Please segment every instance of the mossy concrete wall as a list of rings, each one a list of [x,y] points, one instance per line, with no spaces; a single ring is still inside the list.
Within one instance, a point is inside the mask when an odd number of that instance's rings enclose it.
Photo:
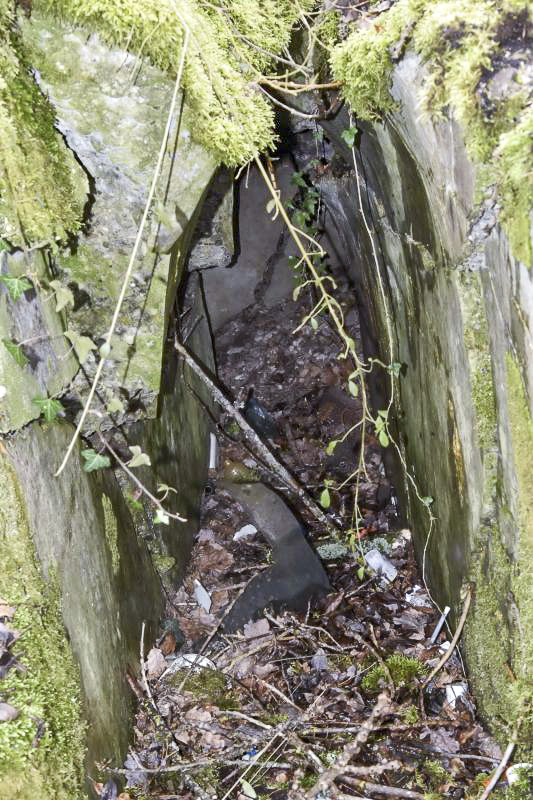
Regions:
[[[139,669],[139,646],[142,620],[146,621],[150,636],[154,632],[162,606],[160,581],[144,542],[137,538],[130,515],[113,473],[109,470],[94,474],[84,473],[78,448],[59,479],[52,478],[57,463],[73,432],[69,424],[40,425],[35,423],[6,442],[4,459],[14,484],[18,515],[26,521],[29,536],[34,545],[45,582],[56,579],[63,620],[71,647],[78,664],[84,700],[82,714],[87,720],[87,762],[90,771],[94,769],[94,759],[110,758],[119,763],[127,746],[132,696],[125,681],[127,672],[137,676]],[[5,586],[10,595],[16,588],[17,573],[12,575],[13,587]],[[56,659],[62,659],[61,651],[51,657],[51,670]]]
[[[424,71],[417,57],[408,53],[394,70],[392,94],[399,106],[384,123],[368,123],[363,129],[357,156],[363,187],[364,205],[377,246],[384,296],[358,205],[353,167],[339,179],[325,177],[321,183],[333,226],[337,228],[359,296],[368,352],[402,365],[397,387],[396,435],[408,469],[423,497],[431,497],[436,522],[428,542],[428,516],[396,458],[396,485],[413,527],[416,547],[432,592],[440,603],[449,603],[458,615],[461,605],[461,590],[469,581],[474,583],[474,600],[462,642],[481,710],[504,741],[515,719],[526,712],[521,734],[522,747],[529,749],[533,740],[530,698],[533,675],[533,546],[531,501],[533,465],[532,412],[533,404],[533,277],[529,268],[513,258],[498,219],[498,199],[488,196],[476,205],[476,168],[466,155],[463,133],[451,116],[433,123],[421,107],[421,88]],[[350,125],[346,115],[324,124],[349,166],[352,156],[339,134]],[[380,408],[387,393],[388,376],[376,379],[374,389]],[[392,325],[392,354],[387,333],[386,314]]]
[[[155,201],[111,351],[84,435],[102,429],[127,461],[129,445],[139,442],[153,464],[137,474],[154,491],[161,482],[174,487],[165,505],[187,517],[187,522],[154,527],[149,502],[141,513],[131,498],[132,485],[108,469],[92,475],[83,470],[79,444],[60,476],[54,477],[68,444],[98,362],[96,352],[107,332],[152,179],[174,81],[147,62],[104,44],[95,36],[34,13],[30,20],[20,19],[22,41],[41,87],[49,97],[84,196],[85,213],[81,232],[67,242],[48,241],[20,253],[8,244],[1,254],[2,275],[26,280],[28,287],[15,299],[4,280],[0,285],[0,337],[10,345],[0,344],[0,424],[4,437],[0,443],[0,527],[3,562],[13,565],[9,576],[0,583],[2,600],[18,607],[13,625],[29,625],[24,635],[33,642],[26,655],[30,682],[17,682],[18,673],[12,669],[13,704],[21,709],[20,719],[0,727],[0,765],[7,796],[71,799],[84,795],[83,779],[95,773],[95,759],[121,767],[130,733],[131,692],[125,674],[138,674],[141,624],[147,622],[146,642],[152,641],[162,608],[160,565],[174,579],[184,571],[197,521],[200,496],[208,471],[208,416],[198,397],[208,406],[209,401],[198,381],[179,365],[173,351],[175,300],[196,219],[217,164],[215,158],[191,138],[194,121],[182,100],[172,132]],[[188,346],[212,369],[211,339],[202,312],[201,292],[191,292]],[[64,407],[53,424],[35,421],[41,412],[35,397],[59,397]],[[58,663],[57,676],[64,678],[65,699],[53,676],[49,678],[59,706],[41,686]],[[91,339],[94,346],[86,359],[72,343],[79,336]],[[39,718],[47,735],[42,750],[32,746]],[[56,280],[71,300],[57,312],[57,287]],[[8,763],[13,736],[20,746],[12,769]],[[35,614],[26,614],[25,591],[31,598]],[[32,565],[31,576],[19,567],[24,562]]]

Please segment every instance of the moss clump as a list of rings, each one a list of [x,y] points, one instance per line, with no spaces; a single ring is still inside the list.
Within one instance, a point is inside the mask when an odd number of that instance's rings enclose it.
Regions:
[[[385,662],[395,686],[406,685],[412,684],[415,679],[421,677],[426,674],[427,670],[425,666],[417,659],[405,656],[401,654],[393,654],[386,659]],[[387,679],[385,671],[381,664],[376,664],[362,680],[361,685],[364,690],[369,692],[378,691]]]
[[[503,201],[502,218],[516,256],[530,265],[532,259],[529,226],[529,212],[533,203],[533,181],[530,168],[532,124],[531,97],[520,86],[522,72],[518,72],[516,89],[491,102],[490,113],[484,109],[480,86],[490,75],[501,48],[501,31],[508,20],[530,12],[525,2],[485,0],[398,0],[389,11],[381,14],[366,27],[354,30],[345,41],[332,48],[330,60],[335,78],[344,84],[342,92],[360,119],[376,120],[395,107],[390,92],[393,65],[391,50],[403,37],[422,58],[427,66],[427,77],[424,86],[424,105],[432,115],[440,115],[450,107],[461,124],[470,156],[483,166],[483,183],[497,185]],[[524,59],[522,73],[527,65]]]
[[[276,54],[288,45],[293,26],[301,14],[312,6],[312,0],[302,0],[298,5],[290,0],[228,0],[224,2],[204,3],[197,0],[95,0],[42,0],[40,5],[67,20],[100,32],[107,40],[149,58],[153,63],[171,74],[178,73],[184,39],[184,25],[189,29],[190,37],[185,63],[183,83],[187,98],[195,117],[195,137],[221,161],[230,166],[244,163],[274,144],[274,116],[272,107],[254,83]]]
[[[21,712],[16,720],[0,725],[0,800],[36,800],[75,800],[83,796],[82,785],[85,748],[85,726],[80,715],[81,702],[78,670],[66,639],[61,617],[57,581],[45,581],[36,562],[33,545],[12,472],[5,456],[0,463],[0,544],[2,555],[2,569],[0,573],[0,597],[17,608],[12,625],[23,634],[12,649],[26,668],[24,673],[12,669],[1,683],[2,696]]]
[[[0,127],[2,131],[2,145],[0,149],[0,235],[16,246],[24,246],[37,242],[52,242],[57,239],[65,239],[68,232],[75,232],[79,227],[85,198],[86,186],[85,178],[54,127],[55,117],[48,100],[42,95],[32,77],[14,25],[13,4],[7,0],[0,0]]]
[[[199,670],[176,670],[167,680],[171,686],[180,686],[182,681],[187,678],[183,691],[189,692],[202,701],[211,703],[224,710],[239,710],[240,703],[238,698],[228,685],[227,678],[221,673],[207,668]]]

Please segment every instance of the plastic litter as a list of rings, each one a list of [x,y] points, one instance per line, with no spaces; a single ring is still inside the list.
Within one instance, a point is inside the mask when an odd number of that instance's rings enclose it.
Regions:
[[[506,778],[509,785],[510,786],[524,778],[524,772],[529,779],[533,778],[533,763],[527,762],[519,762],[508,768],[506,772]]]
[[[364,558],[368,566],[377,573],[385,578],[387,582],[393,582],[397,575],[397,571],[391,561],[387,558],[377,549],[372,549],[365,554]]]
[[[233,536],[233,541],[239,541],[243,539],[249,538],[257,532],[257,528],[251,524],[247,524],[240,528]]]
[[[430,639],[431,643],[434,644],[438,636],[441,631],[446,619],[446,618],[450,611],[450,607],[446,606],[443,611],[439,620],[434,630]]]
[[[216,437],[213,433],[210,433],[210,440],[209,463],[209,469],[213,470],[217,468],[218,456],[218,443]]]
[[[161,677],[162,678],[179,670],[190,668],[194,670],[200,670],[206,668],[214,670],[216,669],[216,664],[208,658],[199,654],[191,653],[186,654],[181,654],[177,656]]]
[[[445,687],[446,693],[446,703],[453,708],[455,708],[456,703],[459,698],[467,692],[467,687],[465,683],[454,683],[456,684],[451,684]]]
[[[199,606],[209,613],[211,608],[212,602],[211,596],[208,592],[196,578],[194,581],[194,596]]]

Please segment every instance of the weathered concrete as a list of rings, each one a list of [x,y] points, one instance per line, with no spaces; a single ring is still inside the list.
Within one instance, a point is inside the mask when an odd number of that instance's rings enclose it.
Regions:
[[[474,601],[463,644],[481,709],[504,740],[510,731],[505,723],[518,717],[533,676],[533,520],[531,513],[532,440],[533,364],[531,329],[533,310],[533,276],[526,266],[513,258],[497,218],[497,206],[489,197],[479,207],[475,205],[476,169],[466,155],[461,132],[453,119],[433,123],[422,113],[419,98],[423,71],[417,58],[408,54],[394,71],[393,94],[400,104],[387,123],[365,126],[357,155],[367,216],[377,250],[379,267],[375,264],[359,208],[351,154],[339,134],[350,125],[346,115],[324,125],[346,160],[346,171],[342,178],[323,177],[321,187],[358,293],[368,352],[403,366],[396,387],[398,415],[394,424],[400,453],[421,497],[433,497],[431,508],[436,520],[428,542],[429,517],[396,453],[396,484],[414,529],[416,547],[435,598],[460,610],[462,587],[471,580],[475,583]],[[374,378],[374,395],[380,408],[387,393],[388,376]],[[517,680],[509,681],[510,669]]]

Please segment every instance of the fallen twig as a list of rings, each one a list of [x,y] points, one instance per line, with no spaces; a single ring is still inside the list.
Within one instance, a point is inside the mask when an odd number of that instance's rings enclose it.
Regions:
[[[389,713],[391,705],[390,697],[387,692],[382,692],[378,697],[375,705],[370,716],[362,722],[360,729],[356,737],[346,745],[334,765],[324,772],[319,778],[315,785],[305,796],[306,800],[311,800],[321,793],[326,791],[331,784],[341,775],[345,772],[345,768],[351,759],[359,753],[361,749],[366,743],[370,735],[376,728],[383,717]]]
[[[241,413],[235,408],[231,402],[217,386],[190,352],[175,337],[175,348],[184,359],[187,364],[204,383],[207,387],[216,401],[239,425],[243,432],[245,438],[250,446],[258,451],[261,458],[283,482],[292,493],[298,497],[309,512],[322,524],[328,528],[337,528],[315,502],[298,483],[285,467],[273,454],[260,438]]]
[[[462,614],[455,633],[449,647],[437,664],[424,681],[421,688],[423,690],[437,674],[447,662],[451,656],[458,642],[465,624],[472,598],[472,589],[469,587],[465,600]]]
[[[511,740],[507,746],[503,756],[490,781],[481,796],[480,800],[486,800],[492,792],[506,768],[511,758],[516,746],[518,734],[524,717],[520,717],[516,723],[511,738]]]

